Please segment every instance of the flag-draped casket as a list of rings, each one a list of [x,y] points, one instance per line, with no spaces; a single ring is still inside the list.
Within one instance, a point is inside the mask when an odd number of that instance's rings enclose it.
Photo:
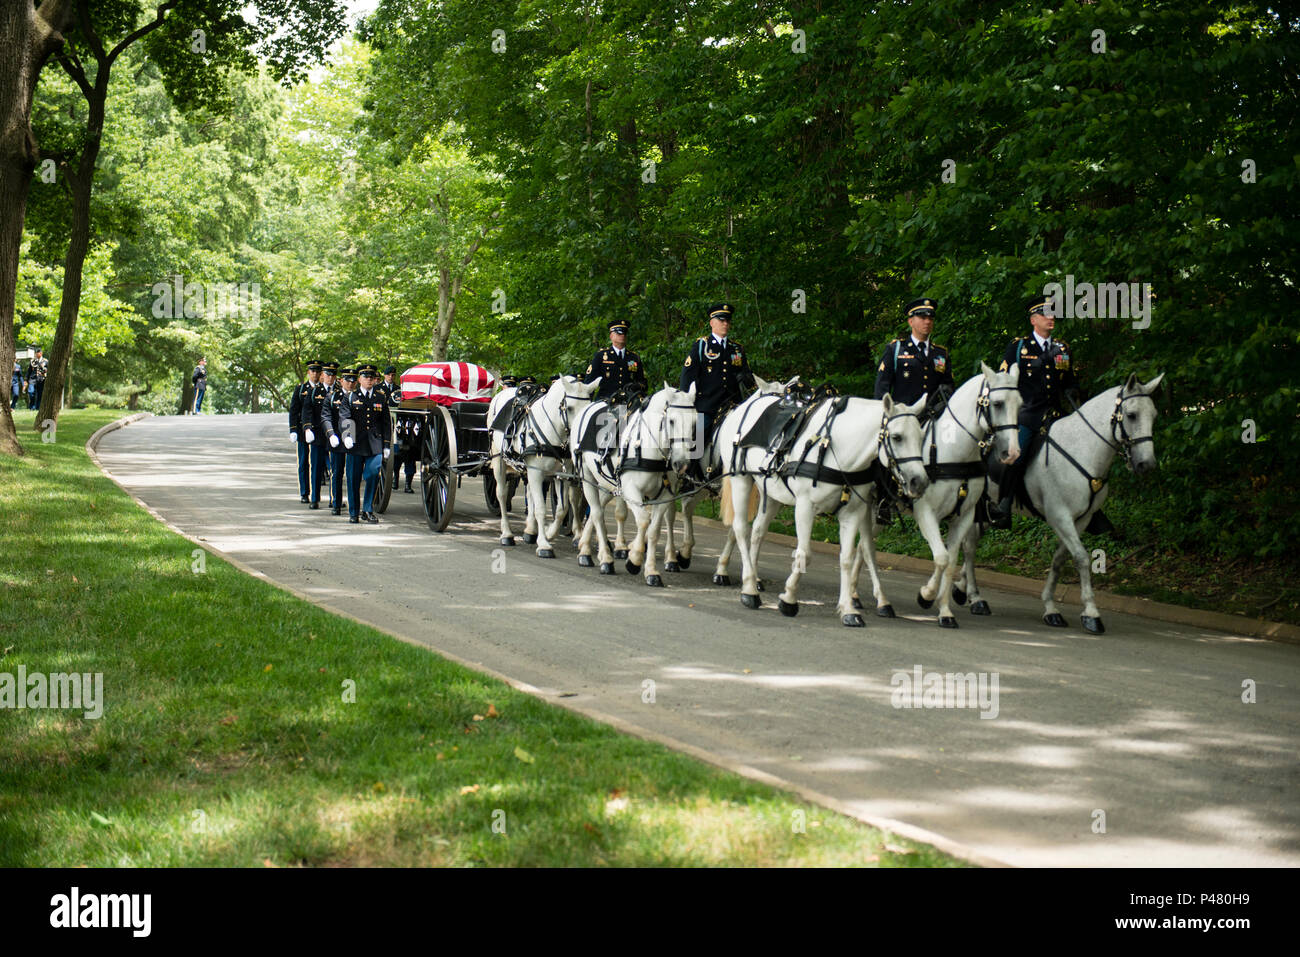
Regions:
[[[488,371],[479,366],[463,362],[429,362],[412,367],[400,376],[401,397],[402,401],[420,399],[446,405],[467,401],[487,403],[491,401],[496,382]]]

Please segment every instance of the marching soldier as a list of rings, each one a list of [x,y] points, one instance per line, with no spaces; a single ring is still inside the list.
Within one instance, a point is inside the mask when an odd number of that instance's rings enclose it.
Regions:
[[[920,298],[906,304],[904,313],[912,332],[906,337],[899,337],[887,345],[879,361],[873,397],[878,400],[889,394],[895,401],[910,405],[928,396],[927,415],[940,409],[955,387],[947,348],[933,343],[931,338],[938,302],[929,298]],[[882,489],[876,515],[879,524],[886,525],[892,521],[893,507],[887,490]]]
[[[343,440],[346,435],[352,435],[350,422],[345,432],[342,422],[341,406],[347,402],[350,394],[356,387],[357,377],[355,368],[343,368],[340,373],[340,378],[330,398],[330,410],[325,422],[330,450],[331,488],[331,515],[340,515],[343,501],[343,485],[348,455]]]
[[[1055,321],[1048,297],[1039,294],[1030,300],[1027,309],[1032,331],[1031,335],[1011,340],[1007,345],[999,371],[1007,372],[1013,364],[1019,366],[1019,390],[1022,397],[1022,405],[1018,420],[1018,432],[1021,454],[1015,463],[1007,468],[999,484],[1000,501],[987,507],[991,527],[1011,529],[1012,506],[1027,466],[1030,442],[1036,432],[1064,413],[1063,398],[1077,405],[1080,395],[1068,344],[1053,337]],[[1098,512],[1088,530],[1107,522]]]
[[[648,391],[647,378],[642,360],[638,354],[626,348],[630,325],[625,319],[615,319],[608,324],[611,347],[597,351],[582,377],[584,383],[590,383],[600,377],[599,397],[610,397],[620,388],[629,384],[639,386],[641,392]]]
[[[698,445],[702,450],[711,437],[712,426],[721,412],[741,401],[756,385],[746,354],[739,343],[729,337],[734,310],[731,303],[716,303],[707,309],[711,334],[697,340],[686,358],[680,378],[679,389],[687,392],[693,383],[696,388],[695,404],[699,417]],[[700,458],[692,464],[698,466]]]
[[[397,368],[393,364],[385,367],[383,381],[376,387],[385,393],[388,399],[390,408],[398,406],[401,401],[401,386],[395,379]],[[405,493],[414,493],[412,483],[416,465],[415,457],[408,456],[404,466],[405,478]]]
[[[379,469],[391,453],[389,433],[388,401],[384,392],[375,387],[378,371],[372,363],[358,366],[359,389],[351,393],[339,407],[340,420],[352,423],[352,435],[345,434],[343,441],[348,453],[347,465],[349,521],[355,524],[361,519],[375,524],[379,520],[372,510]],[[361,482],[365,480],[363,499]]]
[[[334,390],[334,374],[337,369],[337,362],[322,363],[321,379],[314,387],[308,404],[304,405],[303,417],[305,432],[309,433],[311,485],[310,508],[318,510],[320,497],[329,451],[327,424],[332,414],[331,401]]]
[[[289,417],[289,429],[291,440],[297,443],[298,457],[298,472],[301,500],[305,504],[309,504],[309,476],[310,458],[309,445],[304,436],[305,427],[310,424],[310,399],[318,382],[323,365],[320,360],[313,359],[308,364],[308,380],[296,387],[290,404]]]

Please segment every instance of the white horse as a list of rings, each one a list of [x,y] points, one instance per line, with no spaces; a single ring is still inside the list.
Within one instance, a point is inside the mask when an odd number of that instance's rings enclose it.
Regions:
[[[1020,455],[1017,421],[1022,402],[1018,389],[1019,365],[1002,374],[981,363],[981,372],[962,384],[948,401],[942,412],[925,426],[921,451],[930,483],[921,498],[904,500],[932,551],[934,571],[917,596],[918,605],[926,609],[931,608],[937,595],[939,602],[938,620],[941,627],[957,628],[957,622],[951,608],[952,584],[958,573],[961,547],[975,519],[976,507],[985,488],[984,451],[991,445],[1002,464],[1009,465]],[[864,559],[868,565],[879,617],[896,617],[883,591],[873,551],[860,548],[851,574],[856,586]],[[946,541],[939,524],[942,520],[950,521]],[[875,522],[874,499],[867,520]]]
[[[925,405],[924,398],[909,408],[887,397],[880,401],[849,397],[831,397],[820,402],[805,421],[784,464],[774,471],[768,468],[766,448],[739,445],[749,426],[778,399],[760,395],[733,409],[718,431],[717,445],[734,505],[732,530],[739,547],[743,565],[742,602],[748,608],[760,607],[756,563],[769,524],[780,506],[794,504],[797,540],[791,571],[777,605],[786,617],[798,612],[798,586],[811,552],[812,524],[817,514],[835,515],[840,525],[840,595],[837,607],[844,625],[862,628],[863,618],[852,605],[853,582],[850,576],[858,533],[874,546],[867,516],[869,490],[874,483],[876,459],[895,476],[910,496],[920,496],[929,483],[920,456],[921,431],[918,414]],[[751,534],[746,507],[755,481],[760,487],[759,513]],[[717,576],[726,574],[720,560]]]
[[[497,490],[505,489],[507,468],[527,475],[526,492],[528,503],[524,537],[526,544],[536,543],[538,557],[555,558],[551,542],[563,517],[560,509],[548,529],[544,520],[546,512],[543,485],[546,480],[554,477],[569,459],[569,423],[590,404],[601,380],[585,384],[575,377],[566,375],[554,381],[547,391],[529,404],[519,427],[509,435],[501,429],[492,429],[491,458]],[[494,396],[488,411],[488,423],[495,426],[499,410],[518,393],[518,388],[505,388]],[[500,544],[511,546],[515,544],[509,517],[502,498]]]
[[[1083,404],[1077,411],[1053,422],[1041,447],[1025,470],[1024,485],[1033,506],[1054,530],[1059,542],[1041,597],[1045,605],[1044,622],[1055,627],[1067,626],[1054,601],[1055,588],[1066,556],[1072,558],[1080,576],[1083,627],[1090,633],[1101,634],[1105,631],[1094,597],[1089,553],[1079,535],[1108,497],[1107,475],[1116,455],[1121,455],[1135,474],[1145,474],[1157,468],[1153,439],[1154,423],[1159,411],[1150,397],[1163,379],[1163,373],[1144,385],[1133,373],[1122,386],[1110,388]],[[974,571],[974,557],[980,534],[978,526],[972,525],[965,542],[964,578],[973,614],[990,615],[989,605],[980,598]],[[999,493],[991,482],[990,495],[995,501]]]

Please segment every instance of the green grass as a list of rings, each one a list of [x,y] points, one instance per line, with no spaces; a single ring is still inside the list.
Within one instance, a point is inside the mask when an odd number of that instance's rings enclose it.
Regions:
[[[192,571],[192,546],[139,509],[91,464],[82,447],[91,431],[123,413],[97,410],[65,412],[52,445],[33,437],[30,412],[16,415],[28,455],[0,461],[0,596],[0,672],[102,672],[105,704],[102,719],[60,710],[1,710],[0,866],[711,865],[960,866],[932,848],[903,841],[844,817],[559,709],[425,651],[315,608],[208,555],[204,574]],[[344,681],[355,681],[355,703],[344,701]]]

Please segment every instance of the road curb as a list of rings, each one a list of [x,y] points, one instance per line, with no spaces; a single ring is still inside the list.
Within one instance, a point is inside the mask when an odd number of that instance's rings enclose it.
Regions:
[[[108,424],[98,430],[87,440],[85,448],[94,465],[136,504],[172,532],[228,563],[240,571],[310,604],[398,640],[421,648],[540,700],[609,726],[620,732],[670,748],[717,768],[794,795],[885,832],[932,846],[951,856],[980,867],[1005,868],[1013,866],[939,834],[901,821],[864,813],[841,800],[764,771],[710,753],[702,748],[582,705],[572,699],[559,699],[534,686],[410,636],[385,628],[302,592],[292,586],[276,580],[207,542],[196,538],[171,523],[117,480],[103,465],[95,448],[103,436],[153,414],[141,413]],[[437,624],[428,622],[431,631],[437,635]]]
[[[1118,595],[1102,589],[1094,589],[1095,600],[1099,608],[1174,624],[1196,626],[1290,644],[1300,644],[1300,627],[1286,623],[1265,621],[1236,615],[1167,604],[1132,596]],[[978,573],[980,583],[1004,590],[1037,596],[1042,593],[1043,581],[981,569]],[[929,576],[933,570],[933,562],[909,556],[878,551],[877,556],[881,569],[896,569]],[[1076,584],[1058,585],[1056,602],[1082,604],[1080,587]],[[838,557],[839,545],[815,540],[810,543],[813,551]],[[778,533],[769,533],[764,540],[793,548],[798,544],[795,537]],[[695,521],[715,529],[725,530],[726,526],[714,519],[697,517]]]

